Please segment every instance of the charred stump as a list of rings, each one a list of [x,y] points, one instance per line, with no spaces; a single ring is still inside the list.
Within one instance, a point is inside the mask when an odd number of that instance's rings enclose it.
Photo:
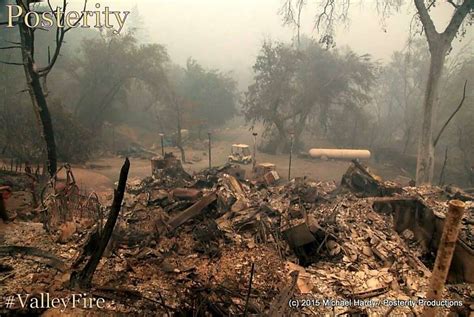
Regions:
[[[130,162],[127,157],[121,169],[119,181],[117,189],[114,192],[114,197],[110,213],[104,228],[99,237],[98,245],[97,249],[95,249],[85,267],[80,271],[76,271],[71,274],[70,284],[72,288],[90,288],[93,276],[112,235],[120,210],[124,195],[130,166]]]

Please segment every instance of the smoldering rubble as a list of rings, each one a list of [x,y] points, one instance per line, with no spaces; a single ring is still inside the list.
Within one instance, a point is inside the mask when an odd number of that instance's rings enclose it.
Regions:
[[[111,239],[94,275],[92,287],[84,292],[105,299],[105,308],[88,310],[87,314],[98,315],[121,313],[149,315],[289,316],[313,315],[350,316],[358,314],[362,316],[417,316],[424,308],[416,304],[425,297],[449,199],[462,199],[467,207],[455,252],[444,299],[454,305],[443,305],[441,312],[469,316],[473,309],[474,253],[474,203],[471,195],[453,187],[400,187],[397,183],[383,181],[355,160],[339,183],[297,178],[285,184],[269,184],[265,182],[244,179],[235,166],[229,165],[205,170],[193,175],[188,174],[173,155],[153,160],[153,176],[140,180],[129,180],[118,220]],[[57,297],[65,297],[75,291],[70,288],[71,273],[91,256],[91,241],[99,239],[110,209],[92,195],[82,197],[77,197],[74,204],[58,196],[45,199],[35,211],[25,209],[18,211],[14,222],[5,226],[0,236],[0,286],[4,294],[37,294],[46,292]],[[10,310],[0,309],[1,314],[29,313],[18,304]],[[295,300],[308,305],[291,308],[289,303]],[[381,305],[384,301],[389,304],[398,301],[414,305]],[[45,311],[45,316],[53,315],[52,309]],[[61,218],[52,216],[62,209]]]

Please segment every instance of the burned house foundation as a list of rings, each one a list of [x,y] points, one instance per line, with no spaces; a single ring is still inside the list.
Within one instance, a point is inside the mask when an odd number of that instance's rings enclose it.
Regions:
[[[384,315],[392,308],[386,306],[324,306],[293,309],[287,305],[289,300],[310,298],[315,301],[388,302],[394,299],[418,301],[425,298],[431,273],[430,256],[434,256],[442,227],[446,204],[453,195],[444,189],[435,187],[399,187],[396,183],[382,181],[357,162],[350,167],[340,184],[297,178],[288,183],[270,186],[236,178],[230,174],[236,169],[230,165],[210,169],[191,175],[185,172],[177,159],[169,155],[153,159],[153,177],[128,182],[121,210],[108,245],[93,277],[90,291],[109,302],[107,313],[163,314],[236,315],[250,314],[274,316],[328,314],[351,314]],[[14,292],[21,292],[22,285],[28,285],[31,292],[47,291],[58,296],[69,294],[71,273],[91,256],[90,243],[99,238],[108,213],[106,209],[95,225],[85,221],[90,215],[84,212],[71,214],[75,227],[61,245],[55,242],[35,244],[36,239],[18,240],[18,236],[42,236],[41,241],[56,241],[56,231],[45,231],[41,224],[20,221],[11,225],[10,230],[4,233],[0,256],[9,273],[19,278],[2,280],[4,288]],[[463,305],[441,308],[445,311],[468,317],[470,309],[472,274],[472,249],[468,248],[471,230],[472,202],[465,200],[468,206],[452,264],[445,297]],[[399,314],[413,315],[423,312],[423,306],[393,308]],[[20,306],[1,313],[22,312]],[[59,233],[67,228],[58,227]]]

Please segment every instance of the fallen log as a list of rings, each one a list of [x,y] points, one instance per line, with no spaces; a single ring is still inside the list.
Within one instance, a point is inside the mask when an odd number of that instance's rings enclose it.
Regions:
[[[184,223],[200,214],[202,210],[208,206],[212,203],[217,199],[217,196],[214,192],[205,196],[200,200],[170,220],[167,224],[167,228],[171,231],[173,231]]]
[[[52,254],[42,250],[38,248],[25,246],[0,246],[0,256],[15,256],[18,254],[37,257],[42,258],[47,260],[34,259],[36,261],[45,264],[58,270],[62,272],[66,271],[66,266],[64,262],[58,257]]]

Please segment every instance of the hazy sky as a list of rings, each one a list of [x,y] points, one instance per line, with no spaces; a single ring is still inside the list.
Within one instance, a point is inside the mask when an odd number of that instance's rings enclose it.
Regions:
[[[173,60],[182,65],[190,55],[206,67],[234,70],[240,81],[247,81],[251,74],[251,69],[263,40],[268,38],[276,40],[289,41],[295,33],[291,28],[283,26],[278,12],[283,3],[283,0],[138,0],[101,0],[102,7],[107,4],[113,9],[118,10],[131,9],[134,5],[138,6],[139,12],[148,28],[149,41],[164,44]],[[348,27],[340,27],[336,35],[337,46],[347,45],[360,54],[370,53],[375,59],[387,60],[393,51],[402,49],[406,44],[408,38],[410,21],[414,13],[414,4],[407,0],[404,7],[385,21],[385,27],[381,22],[372,0],[352,1],[358,3],[352,6],[350,17],[351,21]],[[451,5],[442,2],[432,13],[438,29],[444,29],[452,14]],[[314,21],[314,7],[308,6],[303,17],[303,33],[319,38],[313,29]],[[93,9],[94,1],[89,1],[89,7]]]

